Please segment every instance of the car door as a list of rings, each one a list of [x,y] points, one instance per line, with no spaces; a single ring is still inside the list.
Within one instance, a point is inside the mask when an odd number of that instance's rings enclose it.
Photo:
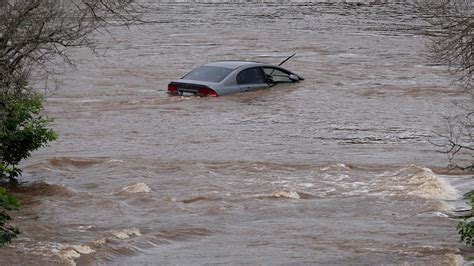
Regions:
[[[242,91],[247,91],[264,88],[268,88],[269,86],[266,82],[265,75],[263,71],[260,67],[254,67],[252,68],[248,68],[241,71],[237,76],[237,84],[239,85],[239,89]]]
[[[294,80],[290,78],[291,74],[291,73],[284,71],[284,70],[273,67],[263,67],[263,70],[267,78],[269,78],[274,84],[283,83],[290,83],[295,82]]]

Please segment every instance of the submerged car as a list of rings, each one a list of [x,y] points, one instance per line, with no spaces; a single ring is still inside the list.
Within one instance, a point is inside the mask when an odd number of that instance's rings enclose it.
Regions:
[[[280,83],[289,83],[298,82],[304,80],[302,76],[276,65],[247,61],[218,61],[199,66],[180,79],[171,81],[168,86],[168,94],[176,96],[214,96],[214,97],[259,89],[268,88]]]

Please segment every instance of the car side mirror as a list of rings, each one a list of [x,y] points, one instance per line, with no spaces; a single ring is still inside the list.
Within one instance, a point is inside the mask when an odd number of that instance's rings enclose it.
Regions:
[[[289,77],[290,80],[294,82],[299,82],[300,78],[299,80],[299,77],[293,74],[290,74]]]

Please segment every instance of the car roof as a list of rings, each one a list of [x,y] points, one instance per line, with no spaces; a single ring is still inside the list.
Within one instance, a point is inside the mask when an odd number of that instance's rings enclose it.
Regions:
[[[222,68],[236,69],[243,66],[250,65],[260,65],[263,63],[251,61],[227,60],[228,61],[226,61],[221,61],[213,62],[203,65],[205,66],[224,67]]]

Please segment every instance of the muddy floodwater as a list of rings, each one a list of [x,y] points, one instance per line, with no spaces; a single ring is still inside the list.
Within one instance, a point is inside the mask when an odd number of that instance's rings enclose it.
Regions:
[[[97,55],[85,48],[71,51],[77,68],[66,68],[57,78],[59,89],[46,97],[46,114],[55,119],[53,126],[60,136],[59,140],[33,154],[23,165],[22,185],[11,190],[22,200],[23,209],[15,215],[15,223],[24,231],[11,245],[0,250],[0,264],[158,265],[223,264],[320,264],[324,265],[387,264],[443,265],[461,263],[462,246],[455,231],[455,221],[447,215],[460,206],[459,197],[474,186],[472,175],[446,175],[447,157],[429,142],[439,140],[437,133],[445,128],[442,116],[457,112],[452,102],[466,99],[454,86],[444,67],[432,64],[426,57],[424,31],[426,27],[411,4],[324,3],[296,1],[231,3],[193,1],[189,3],[150,2],[160,10],[147,15],[153,23],[131,28],[110,28],[111,36],[105,32],[96,34],[98,40]],[[283,65],[305,77],[305,81],[258,91],[213,98],[167,97],[167,84],[197,66],[211,61],[229,59],[253,60],[277,64],[293,53],[298,54]]]

